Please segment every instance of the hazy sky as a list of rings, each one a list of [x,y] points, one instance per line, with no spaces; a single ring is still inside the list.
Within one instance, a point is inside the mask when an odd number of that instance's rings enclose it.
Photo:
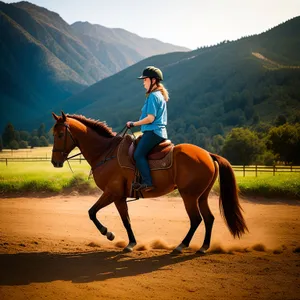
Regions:
[[[260,33],[287,20],[300,15],[300,0],[125,0],[31,0],[30,2],[56,12],[67,22],[71,24],[76,21],[87,21],[93,24],[98,24],[112,28],[122,28],[144,37],[156,38],[162,41],[194,49],[204,45],[211,45],[224,40],[234,40],[246,35]],[[19,1],[3,0],[8,3]]]

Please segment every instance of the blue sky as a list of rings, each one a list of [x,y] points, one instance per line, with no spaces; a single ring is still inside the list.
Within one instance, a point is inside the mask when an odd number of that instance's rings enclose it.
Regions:
[[[93,24],[98,24],[112,28],[122,28],[139,35],[143,37],[156,38],[162,41],[194,49],[206,45],[212,45],[224,40],[234,40],[244,36],[263,32],[287,20],[300,15],[300,0],[176,0],[97,0],[31,0],[30,2],[56,12],[67,22],[71,24],[76,21],[87,21]],[[3,0],[7,3],[18,2]]]

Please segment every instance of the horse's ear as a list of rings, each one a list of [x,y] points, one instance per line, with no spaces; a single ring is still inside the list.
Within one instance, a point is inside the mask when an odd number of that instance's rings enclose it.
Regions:
[[[64,123],[66,120],[66,116],[64,112],[62,110],[61,112]]]
[[[53,111],[52,114],[53,118],[57,121],[59,118]]]

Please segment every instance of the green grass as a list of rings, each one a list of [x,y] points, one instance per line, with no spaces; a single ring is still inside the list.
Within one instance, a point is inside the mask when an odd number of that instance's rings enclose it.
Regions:
[[[90,168],[86,161],[82,161],[81,164],[77,161],[71,161],[70,163],[74,173],[72,173],[67,163],[65,163],[63,168],[54,168],[50,161],[38,162],[17,162],[9,161],[7,167],[3,160],[0,164],[0,195],[19,194],[30,192],[40,193],[49,192],[55,194],[64,193],[68,193],[75,190],[81,193],[91,193],[99,191],[94,182],[93,178],[88,179]],[[300,199],[300,172],[277,172],[274,177],[271,171],[270,173],[259,172],[256,178],[254,172],[246,172],[246,177],[242,177],[242,172],[236,171],[236,179],[242,195],[247,196],[257,196],[269,198],[289,198]],[[17,150],[0,152],[0,158],[7,157],[37,157],[50,157],[52,148],[49,147],[24,150]],[[219,187],[218,180],[212,189],[218,193]],[[179,195],[178,190],[169,195],[175,196]],[[75,150],[73,154],[78,152]]]
[[[263,175],[256,177],[236,177],[238,185],[243,195],[252,195],[265,197],[270,198],[279,197],[300,199],[300,173],[276,173],[275,177],[271,175]]]
[[[90,193],[97,190],[96,186],[92,178],[88,180],[90,168],[86,162],[79,163],[78,161],[71,162],[71,166],[74,172],[73,174],[66,162],[63,168],[54,168],[48,160],[47,162],[9,162],[8,167],[4,163],[0,163],[0,195],[4,195],[14,193],[39,192],[61,193],[73,190],[83,193]]]
[[[252,196],[270,198],[300,199],[300,173],[288,173],[276,173],[275,177],[271,173],[261,175],[257,177],[252,176],[248,176],[244,177],[242,176],[236,175],[236,181],[240,190],[240,194],[243,196]],[[214,185],[212,190],[218,194],[219,192],[219,180],[217,180]],[[169,194],[169,196],[179,196],[179,192],[177,190]]]

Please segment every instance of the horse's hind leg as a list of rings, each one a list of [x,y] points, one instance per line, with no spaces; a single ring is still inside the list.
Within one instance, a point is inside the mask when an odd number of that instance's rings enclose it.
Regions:
[[[214,217],[210,210],[209,206],[208,205],[208,197],[209,191],[206,191],[199,199],[199,206],[201,214],[204,220],[205,226],[205,236],[204,241],[202,247],[196,252],[203,254],[204,254],[209,247],[210,247],[211,235],[213,225],[214,221]]]
[[[188,247],[193,236],[195,232],[202,220],[199,210],[198,205],[198,198],[197,196],[186,193],[181,192],[181,195],[183,199],[185,207],[189,217],[190,221],[190,228],[187,234],[180,245],[177,246],[174,250],[174,252],[179,252],[181,253],[183,249]]]
[[[127,252],[131,252],[136,244],[136,240],[131,227],[130,218],[128,212],[128,206],[126,200],[126,198],[125,197],[116,202],[115,200],[115,204],[120,215],[124,226],[127,232],[129,240],[129,244],[125,247],[123,251]]]
[[[205,236],[204,241],[202,247],[196,252],[203,254],[207,251],[210,246],[211,236],[212,229],[214,221],[214,217],[210,210],[209,206],[208,205],[208,197],[211,190],[217,178],[218,174],[218,165],[219,164],[215,163],[215,171],[214,176],[210,184],[203,194],[201,196],[198,201],[200,212],[204,220],[205,226]]]

